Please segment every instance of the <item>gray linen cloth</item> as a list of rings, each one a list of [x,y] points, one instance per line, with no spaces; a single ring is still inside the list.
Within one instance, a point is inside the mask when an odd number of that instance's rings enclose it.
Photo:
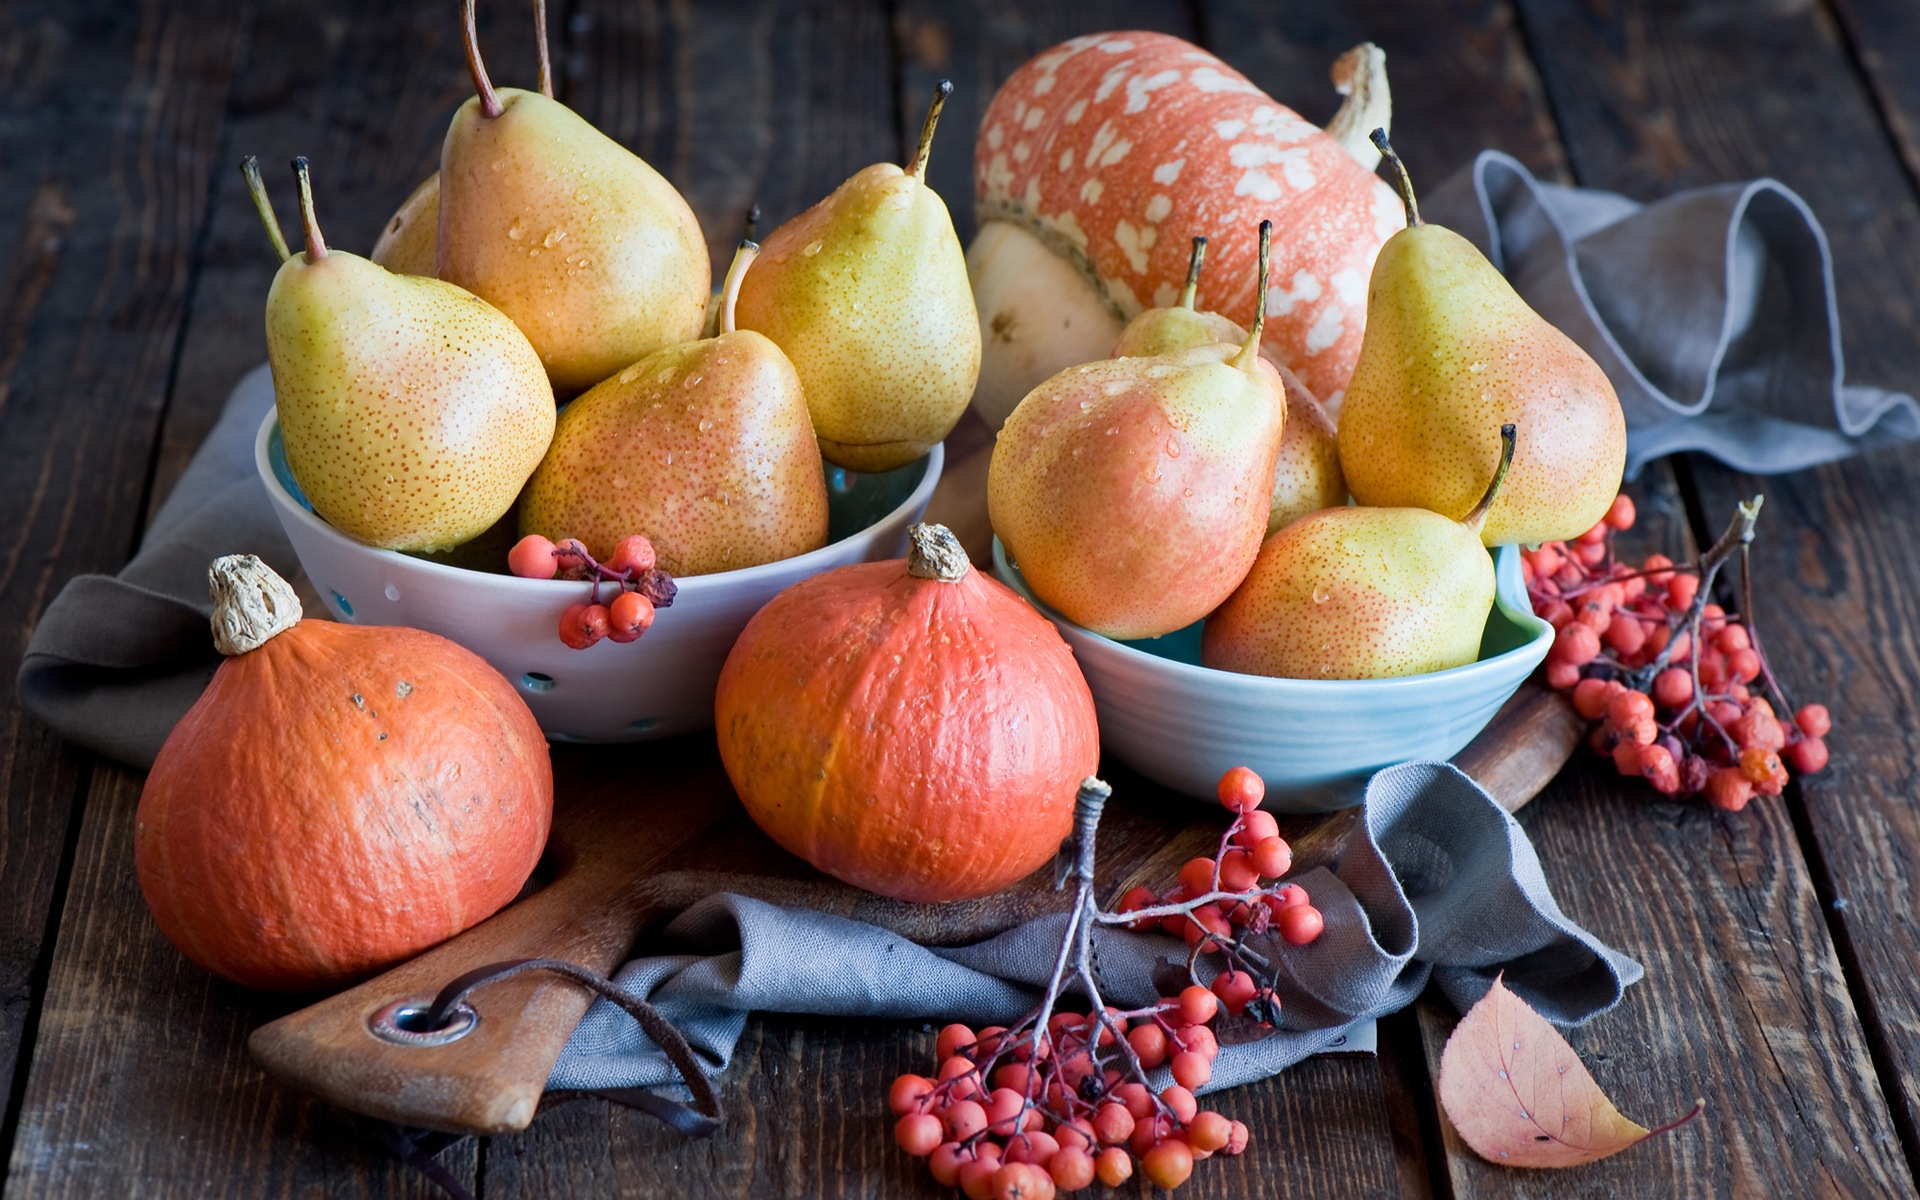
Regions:
[[[1911,395],[1846,384],[1832,259],[1825,231],[1805,201],[1775,179],[1699,187],[1644,205],[1613,193],[1540,182],[1514,158],[1485,150],[1470,167],[1421,200],[1424,217],[1473,239],[1535,310],[1574,339],[1603,367],[1619,394],[1629,428],[1627,478],[1635,478],[1648,461],[1681,450],[1703,451],[1742,471],[1764,474],[1796,470],[1920,436],[1920,409]]]
[[[1517,823],[1469,778],[1447,763],[1417,762],[1382,770],[1370,780],[1361,810],[1361,829],[1332,872],[1321,868],[1299,878],[1326,918],[1325,931],[1310,947],[1262,942],[1279,964],[1282,1023],[1268,1036],[1223,1044],[1206,1092],[1265,1078],[1312,1054],[1340,1046],[1356,1025],[1407,1006],[1431,979],[1464,1012],[1504,970],[1507,985],[1550,1020],[1569,1026],[1608,1010],[1643,968],[1572,923],[1555,904],[1532,846]],[[625,990],[647,998],[682,1031],[711,1072],[724,1070],[751,1010],[1010,1024],[1035,1007],[1059,949],[1065,916],[1042,917],[972,947],[932,950],[865,923],[722,893],[687,909],[665,932],[691,952],[635,960],[615,976]],[[555,1090],[670,1085],[674,1069],[624,1012],[603,999],[591,1008],[565,1048],[548,1085]],[[1167,965],[1185,963],[1186,946],[1168,935],[1102,929],[1093,944],[1104,999],[1128,1009],[1151,1004]]]

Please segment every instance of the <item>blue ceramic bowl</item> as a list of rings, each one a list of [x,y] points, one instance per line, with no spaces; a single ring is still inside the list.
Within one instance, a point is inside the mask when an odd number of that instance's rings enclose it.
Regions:
[[[1449,759],[1473,739],[1545,657],[1555,630],[1531,611],[1516,547],[1496,550],[1496,597],[1476,662],[1440,672],[1389,679],[1342,681],[1282,679],[1215,670],[1200,665],[1201,622],[1157,639],[1121,642],[1087,631],[1036,600],[997,538],[993,556],[997,575],[1053,622],[1073,649],[1095,699],[1104,751],[1148,778],[1192,797],[1212,801],[1220,774],[1236,765],[1250,766],[1268,782],[1266,808],[1288,812],[1321,812],[1358,803],[1366,779],[1380,768],[1415,759]]]

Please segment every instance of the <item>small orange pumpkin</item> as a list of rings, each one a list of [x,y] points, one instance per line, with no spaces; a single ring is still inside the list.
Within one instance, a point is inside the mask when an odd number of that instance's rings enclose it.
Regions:
[[[851,565],[808,578],[782,591],[750,620],[727,659],[717,687],[716,720],[722,761],[748,812],[777,843],[833,876],[879,894],[921,903],[974,898],[1003,888],[1047,863],[1070,828],[1077,785],[1098,767],[1098,734],[1092,697],[1068,647],[1050,623],[999,582],[973,571],[956,539],[941,525],[916,525],[908,559]]]
[[[258,989],[299,990],[339,985],[382,970],[465,930],[512,900],[536,864],[552,821],[552,773],[544,737],[523,700],[481,657],[439,636],[415,629],[304,621],[292,589],[252,554],[220,558],[210,568],[215,644],[226,657],[202,696],[173,730],[153,766],[136,812],[135,853],[140,885],[159,928],[186,956],[223,978]]]

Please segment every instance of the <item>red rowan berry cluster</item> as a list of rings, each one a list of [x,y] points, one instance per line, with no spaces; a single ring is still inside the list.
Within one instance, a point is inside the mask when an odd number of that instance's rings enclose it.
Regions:
[[[1643,777],[1662,795],[1704,795],[1714,807],[1739,812],[1754,795],[1780,795],[1792,771],[1812,773],[1827,765],[1830,716],[1822,704],[1792,707],[1766,659],[1754,629],[1748,551],[1761,498],[1743,504],[1725,535],[1693,564],[1677,564],[1663,554],[1652,554],[1637,569],[1614,558],[1613,535],[1635,523],[1634,503],[1622,494],[1601,522],[1572,542],[1550,542],[1521,554],[1534,611],[1557,629],[1544,672],[1549,686],[1569,693],[1579,715],[1596,723],[1589,740],[1594,751],[1611,757],[1622,775]],[[1721,566],[1736,553],[1741,557],[1742,612],[1730,614],[1707,598]]]
[[[1100,911],[1093,899],[1093,840],[1107,785],[1091,779],[1081,784],[1073,838],[1063,847],[1060,880],[1077,879],[1076,901],[1049,986],[1039,1007],[1009,1028],[948,1025],[938,1035],[934,1075],[902,1074],[889,1089],[897,1143],[910,1154],[927,1158],[934,1180],[975,1200],[1035,1200],[1085,1188],[1096,1179],[1117,1188],[1138,1168],[1154,1186],[1172,1190],[1188,1180],[1196,1160],[1246,1149],[1248,1127],[1198,1105],[1193,1091],[1209,1082],[1219,1045],[1212,1023],[1223,1012],[1270,1026],[1279,1016],[1275,966],[1246,940],[1271,930],[1295,946],[1316,940],[1324,923],[1301,887],[1274,882],[1291,867],[1292,856],[1271,815],[1257,810],[1265,789],[1260,777],[1244,767],[1228,771],[1219,784],[1220,801],[1235,813],[1214,857],[1191,859],[1166,897],[1140,887],[1126,894],[1117,912]],[[1097,925],[1166,929],[1187,938],[1186,985],[1146,1007],[1128,1011],[1104,1004],[1090,965],[1090,932]],[[1088,1013],[1054,1011],[1062,991],[1075,982],[1091,1003]],[[1145,1072],[1166,1065],[1175,1083],[1155,1092]]]
[[[646,537],[636,534],[620,539],[606,562],[597,562],[578,539],[564,539],[559,545],[538,534],[524,536],[508,553],[508,567],[515,576],[534,579],[561,578],[591,582],[588,600],[568,606],[560,617],[557,630],[561,641],[573,649],[584,650],[604,638],[620,643],[634,642],[650,628],[657,609],[671,606],[678,589],[670,574],[657,567],[655,549]],[[611,582],[617,591],[609,604],[600,603],[601,585]]]

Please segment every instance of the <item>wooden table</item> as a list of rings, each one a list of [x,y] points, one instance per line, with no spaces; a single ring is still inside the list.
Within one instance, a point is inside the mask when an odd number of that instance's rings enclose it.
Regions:
[[[1431,1076],[1453,1013],[1434,1000],[1384,1022],[1378,1059],[1319,1060],[1219,1100],[1256,1129],[1256,1152],[1197,1170],[1193,1196],[1913,1195],[1920,1161],[1920,718],[1920,447],[1759,481],[1697,458],[1657,464],[1637,486],[1644,549],[1716,531],[1740,495],[1768,494],[1755,555],[1766,639],[1789,685],[1834,709],[1832,768],[1737,816],[1661,802],[1584,755],[1522,818],[1570,915],[1646,964],[1646,982],[1571,1039],[1625,1112],[1656,1120],[1707,1097],[1703,1121],[1610,1162],[1567,1173],[1515,1173],[1475,1159],[1436,1115]],[[1337,6],[1264,0],[1114,0],[1098,4],[553,1],[562,97],[677,182],[722,256],[749,201],[784,220],[869,161],[901,158],[935,78],[957,83],[931,173],[969,237],[969,138],[988,95],[1020,61],[1064,36],[1110,28],[1158,28],[1197,40],[1318,121],[1334,110],[1325,67],[1349,44],[1371,38],[1389,52],[1397,145],[1429,186],[1493,145],[1549,176],[1650,198],[1684,186],[1771,174],[1802,192],[1833,234],[1851,377],[1910,389],[1920,382],[1920,12],[1907,0],[1748,4],[1693,0],[1350,0]],[[366,248],[393,207],[434,164],[448,113],[468,92],[451,0],[421,6],[346,0],[13,0],[0,9],[0,513],[0,629],[8,678],[40,610],[71,575],[120,566],[241,372],[263,357],[260,308],[274,265],[233,167],[242,154],[313,156],[322,220],[335,244]],[[142,777],[68,747],[9,700],[0,732],[0,1078],[8,1196],[429,1196],[432,1190],[367,1143],[358,1122],[270,1084],[245,1058],[246,1033],[285,1007],[216,983],[178,957],[149,924],[132,875],[131,821]],[[593,1102],[559,1108],[523,1135],[449,1149],[442,1161],[482,1196],[910,1195],[934,1189],[891,1143],[884,1084],[931,1053],[927,1029],[774,1017],[753,1020],[724,1088],[735,1122],[711,1142],[685,1143],[648,1118]],[[484,42],[497,79],[531,80],[530,20],[520,4],[485,4]],[[988,440],[972,422],[950,444],[961,460]]]

